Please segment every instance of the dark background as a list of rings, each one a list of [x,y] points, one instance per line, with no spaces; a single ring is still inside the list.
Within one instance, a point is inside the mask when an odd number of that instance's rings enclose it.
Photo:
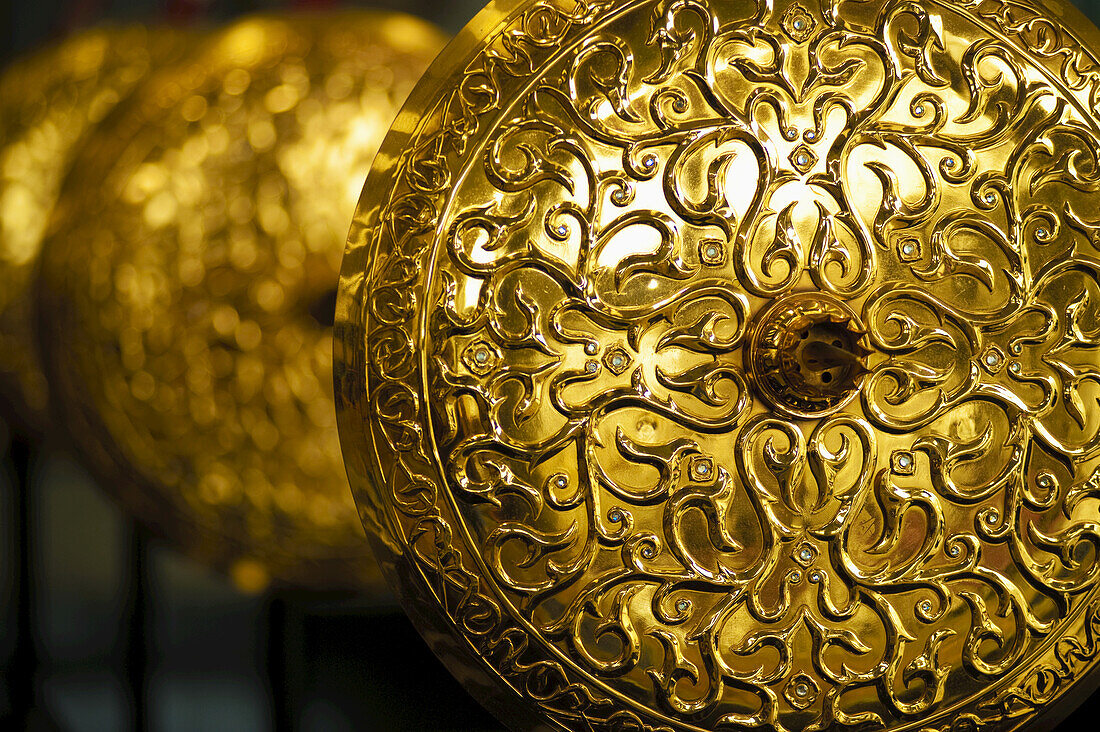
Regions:
[[[0,692],[0,729],[36,727],[77,732],[143,730],[161,732],[283,730],[338,732],[346,730],[500,730],[501,726],[475,703],[434,658],[390,596],[361,599],[278,594],[243,596],[224,578],[162,546],[147,544],[76,463],[53,444],[29,443],[0,422],[0,596]],[[107,20],[190,23],[225,20],[252,11],[304,6],[363,5],[403,10],[427,18],[454,34],[481,8],[482,0],[378,0],[368,3],[183,0],[0,0],[0,63],[80,28]],[[1079,708],[1062,728],[1096,729],[1100,694]],[[1094,22],[1100,22],[1100,0],[1077,1]]]

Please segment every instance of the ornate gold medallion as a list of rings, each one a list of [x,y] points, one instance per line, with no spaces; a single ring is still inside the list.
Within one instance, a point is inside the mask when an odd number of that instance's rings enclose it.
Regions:
[[[190,56],[153,77],[96,130],[80,154],[60,198],[58,224],[44,247],[39,288],[41,340],[55,411],[105,485],[139,519],[200,560],[227,570],[247,590],[274,582],[316,588],[364,587],[380,580],[368,554],[341,461],[331,393],[331,321],[339,258],[361,181],[400,104],[445,39],[435,28],[403,14],[348,12],[338,14],[262,16],[245,19],[205,38]]]
[[[64,178],[83,138],[123,99],[157,68],[178,59],[192,44],[192,35],[177,30],[131,26],[91,29],[11,64],[0,76],[0,413],[35,431],[43,429],[47,411],[47,389],[34,344],[32,284],[33,274],[45,233]]]
[[[450,46],[410,98],[369,177],[345,257],[337,314],[337,401],[344,454],[362,512],[374,523],[376,551],[428,638],[501,718],[520,728],[591,730],[1008,730],[1054,715],[1084,689],[1100,654],[1100,115],[1100,33],[1064,3],[873,0],[869,2],[724,2],[697,0],[514,1],[493,4]]]

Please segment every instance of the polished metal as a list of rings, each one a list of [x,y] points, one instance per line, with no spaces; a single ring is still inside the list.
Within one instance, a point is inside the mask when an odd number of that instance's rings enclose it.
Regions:
[[[0,76],[0,414],[30,431],[41,432],[47,421],[48,405],[45,378],[37,357],[32,319],[32,278],[45,233],[64,178],[81,143],[95,126],[157,68],[179,59],[192,44],[190,33],[168,28],[150,29],[136,25],[99,27],[81,32],[8,65]]]
[[[324,589],[370,587],[378,582],[343,470],[331,394],[331,321],[340,255],[363,177],[402,101],[446,39],[432,26],[400,13],[351,12],[250,17],[208,36],[187,58],[153,76],[94,131],[72,166],[42,258],[38,322],[54,411],[105,486],[138,519],[196,558],[227,571],[241,588],[258,591],[270,583]]]
[[[518,729],[1007,730],[1051,720],[1091,687],[1100,647],[1100,216],[1100,33],[1065,2],[600,0],[493,2],[447,49],[411,96],[369,177],[345,254],[337,313],[337,403],[344,452],[354,490],[389,578],[443,659],[501,718]]]
[[[862,377],[868,372],[863,359],[873,353],[866,346],[867,334],[857,315],[840,300],[822,292],[800,292],[779,299],[755,317],[745,348],[744,359],[757,394],[775,410],[795,419],[814,419],[837,413],[858,394]]]

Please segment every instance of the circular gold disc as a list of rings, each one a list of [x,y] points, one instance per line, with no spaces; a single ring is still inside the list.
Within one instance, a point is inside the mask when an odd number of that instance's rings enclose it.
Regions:
[[[368,179],[342,270],[335,372],[343,447],[359,502],[382,523],[374,544],[425,633],[482,697],[515,727],[582,730],[1005,730],[1024,726],[1082,691],[1100,653],[1100,407],[1100,33],[1067,5],[937,0],[726,2],[695,0],[495,2],[450,46],[410,98]],[[784,371],[788,394],[825,393],[831,372],[854,394],[813,409],[778,409],[748,362],[753,325],[796,296],[812,353],[781,345],[796,363],[827,359],[811,381]]]
[[[47,410],[46,384],[34,345],[31,282],[43,238],[64,178],[81,142],[91,129],[154,70],[179,58],[192,44],[192,35],[174,29],[130,26],[98,28],[86,31],[7,66],[0,77],[0,402],[4,412],[33,430],[43,429]]]
[[[256,17],[243,20],[208,38],[192,56],[152,79],[97,130],[76,162],[60,200],[58,222],[44,249],[39,294],[44,359],[55,405],[80,450],[126,507],[153,528],[200,559],[229,570],[241,586],[259,588],[268,579],[310,587],[360,586],[376,578],[342,468],[331,393],[331,321],[339,259],[362,179],[401,102],[444,40],[436,28],[401,14],[351,12],[325,15]]]

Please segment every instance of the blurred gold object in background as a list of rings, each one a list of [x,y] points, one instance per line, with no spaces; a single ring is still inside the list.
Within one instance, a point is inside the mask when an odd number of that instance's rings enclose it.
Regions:
[[[409,99],[370,174],[345,256],[337,309],[337,408],[348,471],[358,502],[379,520],[375,554],[428,640],[475,694],[515,728],[547,730],[1010,730],[1051,721],[1096,686],[1100,644],[1100,32],[1065,2],[927,0],[708,2],[689,0],[506,0],[489,5],[447,48]]]
[[[31,282],[46,229],[66,173],[86,134],[156,68],[177,59],[191,45],[193,36],[182,31],[131,26],[87,30],[7,66],[0,77],[0,412],[29,429],[41,430],[47,415],[47,388],[35,347],[32,325]]]
[[[54,411],[110,491],[141,520],[197,558],[229,571],[239,586],[258,591],[267,581],[316,588],[361,587],[377,578],[346,481],[335,431],[331,374],[331,318],[343,241],[366,170],[403,99],[445,40],[435,28],[403,14],[349,11],[335,14],[262,16],[242,20],[204,40],[194,55],[155,76],[98,128],[79,156],[59,202],[56,225],[43,253],[39,326]]]

